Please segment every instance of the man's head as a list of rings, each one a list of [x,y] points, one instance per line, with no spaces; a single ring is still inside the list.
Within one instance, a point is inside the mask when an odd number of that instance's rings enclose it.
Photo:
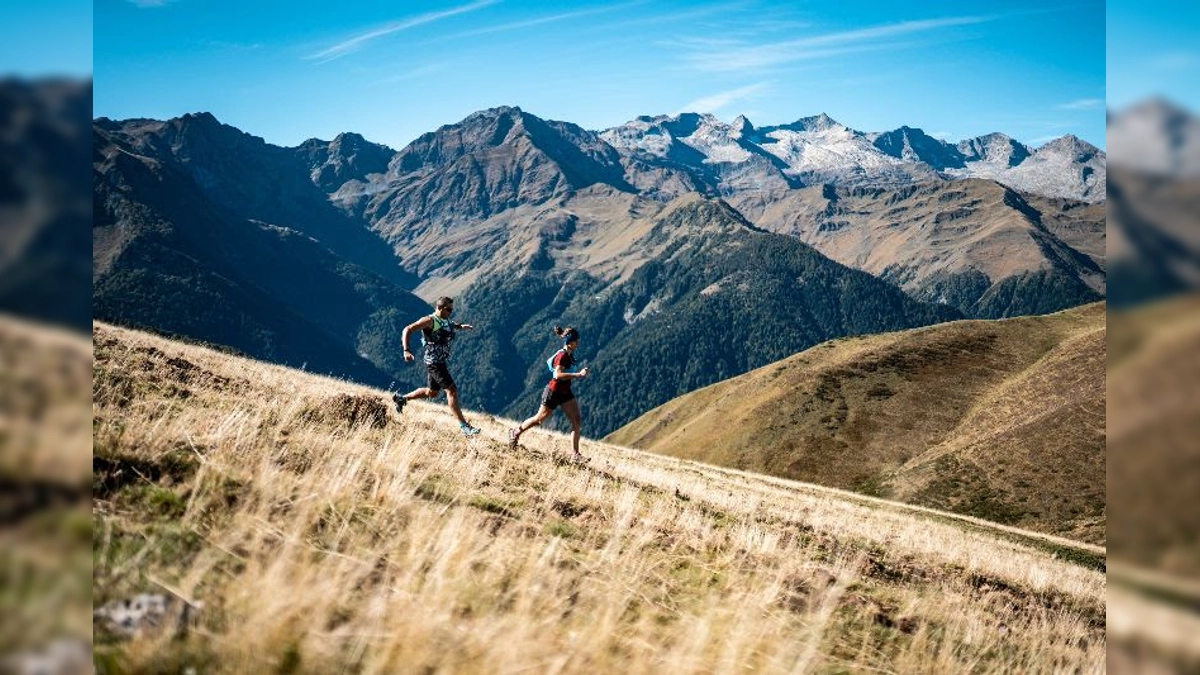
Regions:
[[[444,296],[437,299],[435,306],[439,314],[448,316],[453,310],[453,299],[446,296]]]

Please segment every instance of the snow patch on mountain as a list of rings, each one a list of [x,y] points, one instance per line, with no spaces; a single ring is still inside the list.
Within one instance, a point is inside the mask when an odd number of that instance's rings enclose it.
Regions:
[[[742,134],[739,128],[725,124],[711,114],[701,114],[686,113],[675,116],[640,117],[626,124],[601,132],[601,138],[620,150],[625,150],[660,158],[668,157],[673,144],[678,142],[699,152],[704,156],[703,163],[714,163],[723,162],[738,163],[748,161],[753,154],[740,145]]]
[[[1062,137],[1040,147],[1031,153],[1023,146],[1001,134],[993,134],[971,149],[980,148],[979,160],[967,162],[965,168],[946,170],[947,174],[955,178],[981,178],[990,179],[1017,190],[1043,195],[1072,198],[1092,202],[1104,200],[1106,187],[1106,155],[1097,148],[1071,135]],[[959,143],[960,149],[969,142]]]
[[[655,121],[662,118],[640,117],[623,125],[606,130],[600,133],[600,137],[615,148],[619,150],[638,153],[658,157],[666,157],[674,138]]]
[[[834,121],[825,114],[814,117],[802,119],[793,124],[762,129],[753,139],[761,147],[787,164],[789,175],[818,174],[831,174],[877,170],[905,165],[903,160],[886,155],[875,148],[865,135]]]
[[[1150,173],[1192,177],[1200,176],[1200,119],[1167,100],[1155,98],[1110,115],[1107,126],[1107,146],[1119,166]]]
[[[706,156],[706,163],[723,162],[737,163],[749,160],[752,154],[740,145],[741,134],[731,126],[722,123],[711,116],[706,116],[705,124],[697,128],[696,132],[681,140]]]

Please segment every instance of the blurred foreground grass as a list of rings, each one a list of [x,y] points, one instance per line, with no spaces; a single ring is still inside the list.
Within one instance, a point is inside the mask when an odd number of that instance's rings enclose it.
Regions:
[[[0,316],[0,618],[0,658],[38,648],[65,637],[91,642],[91,492],[91,407],[90,402],[91,346],[86,337]]]
[[[1200,157],[1200,122],[1193,113],[1157,97],[1110,114],[1108,143],[1111,162],[1108,175],[1108,262],[1109,296],[1107,378],[1108,543],[1110,592],[1108,596],[1109,666],[1111,672],[1196,672],[1200,667],[1200,449]]]

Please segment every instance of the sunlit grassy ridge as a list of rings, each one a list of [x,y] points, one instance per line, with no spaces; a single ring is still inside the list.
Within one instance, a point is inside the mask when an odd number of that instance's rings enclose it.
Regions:
[[[124,644],[97,632],[101,670],[147,671],[192,665],[215,671],[366,672],[780,672],[884,669],[907,672],[1103,671],[1105,662],[1103,549],[795,483],[584,441],[589,466],[567,464],[568,438],[539,430],[523,436],[523,448],[511,452],[502,440],[510,421],[468,414],[485,432],[475,440],[463,439],[444,405],[411,404],[402,418],[386,407],[383,392],[104,325],[96,325],[94,394],[95,604],[140,590],[166,588],[205,606],[185,639],[147,636]]]
[[[1105,405],[1106,304],[1096,303],[1048,315],[999,320],[956,321],[922,328],[829,341],[762,368],[689,393],[649,411],[605,439],[659,453],[849,489],[1104,545],[1107,519]]]
[[[1196,534],[1200,529],[1200,513],[1195,506],[1200,486],[1200,446],[1196,442],[1200,418],[1200,295],[1192,292],[1111,313],[1109,324],[1107,399],[1109,481],[1107,494],[1120,505],[1109,528],[1113,564],[1109,569],[1108,621],[1112,667],[1133,672],[1195,672],[1200,669],[1200,551]]]

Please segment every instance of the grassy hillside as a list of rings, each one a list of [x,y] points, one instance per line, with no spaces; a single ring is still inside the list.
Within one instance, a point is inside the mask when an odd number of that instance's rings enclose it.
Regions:
[[[1200,579],[1200,545],[1195,534],[1200,530],[1200,514],[1193,503],[1200,488],[1200,445],[1195,441],[1200,425],[1200,356],[1200,295],[1193,293],[1132,309],[1113,312],[1111,324],[1107,390],[1109,433],[1108,453],[1112,463],[1108,491],[1123,508],[1112,524],[1112,541],[1125,561],[1192,580]]]
[[[792,237],[758,231],[725,204],[691,195],[676,200],[659,211],[635,248],[649,257],[621,283],[609,285],[586,275],[517,270],[479,280],[463,298],[461,314],[482,330],[454,347],[465,399],[480,408],[512,416],[525,416],[535,409],[547,379],[543,361],[559,347],[549,330],[555,322],[580,328],[583,340],[578,358],[595,369],[581,393],[587,402],[587,429],[598,436],[610,432],[652,408],[686,392],[747,371],[836,336],[875,333],[951,320],[961,315],[949,307],[917,302],[886,282],[834,262]]]
[[[1193,292],[1110,312],[1108,330],[1107,407],[1108,495],[1118,508],[1109,526],[1108,544],[1114,559],[1109,571],[1107,624],[1115,641],[1109,643],[1112,668],[1133,672],[1196,672],[1200,667],[1200,549],[1196,535],[1200,527],[1195,498],[1200,486],[1200,384],[1200,296]]]
[[[485,433],[472,441],[460,437],[444,405],[412,403],[402,418],[383,405],[385,393],[97,323],[94,332],[94,604],[162,588],[200,608],[183,636],[149,634],[127,641],[96,627],[99,672],[155,672],[193,666],[205,672],[508,672],[523,670],[575,673],[622,672],[804,671],[1005,672],[1048,670],[1099,672],[1105,667],[1104,549],[822,488],[586,441],[587,467],[563,463],[570,441],[554,432],[531,431],[514,452],[501,441],[509,421],[473,414]]]
[[[1105,540],[1105,305],[1098,303],[1050,315],[997,321],[961,321],[914,330],[830,341],[776,363],[683,396],[653,410],[605,439],[660,453],[878,495],[1102,544]]]
[[[753,191],[729,197],[731,202],[750,220],[766,230],[795,236],[836,261],[891,281],[918,300],[949,304],[969,317],[994,319],[1055,311],[1103,299],[1105,291],[1105,205],[1024,195],[990,180],[972,179],[945,182],[937,181],[902,188],[813,186],[774,193]]]
[[[89,579],[92,568],[86,545],[91,539],[91,501],[89,487],[91,344],[85,335],[36,324],[0,313],[0,617],[0,672],[20,672],[7,659],[64,638],[86,645],[92,634],[90,622],[92,591]]]

